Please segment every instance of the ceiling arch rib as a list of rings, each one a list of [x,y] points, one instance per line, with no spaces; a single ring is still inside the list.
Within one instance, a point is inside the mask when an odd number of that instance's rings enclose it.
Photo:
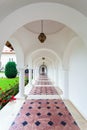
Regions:
[[[37,57],[37,59],[33,60],[32,63],[34,65],[39,62],[40,62],[42,65],[44,61],[45,65],[47,62],[51,63],[52,61],[50,58],[45,56],[45,58],[44,56],[45,60],[42,60],[42,57]]]
[[[25,24],[27,24],[29,22],[34,21],[40,19],[47,19],[57,21],[64,24],[69,27],[77,33],[85,42],[87,45],[87,18],[77,11],[72,8],[70,8],[70,7],[55,3],[36,3],[38,4],[34,4],[28,5],[24,7],[17,10],[11,14],[6,17],[0,24],[0,37],[1,35],[0,39],[0,43],[5,43],[12,34],[19,28]],[[30,14],[32,11],[32,15]],[[22,16],[20,15],[23,14]],[[15,20],[16,18],[16,22]],[[11,21],[11,25],[10,23]],[[1,31],[2,30],[4,31]]]
[[[15,1],[13,0],[0,0],[0,8],[1,6],[0,11],[0,16],[1,14],[0,20],[4,19],[4,18],[10,14],[12,13],[10,12],[15,12],[13,11],[18,9],[19,8],[23,8],[21,7],[25,6],[29,4],[33,4],[36,3],[36,4],[40,2],[50,2],[51,3],[52,2],[62,4],[70,7],[75,9],[76,10],[77,10],[82,13],[86,16],[87,16],[87,4],[86,0],[81,1],[83,0],[75,0],[71,1],[67,0],[24,0],[26,1],[22,0]],[[2,16],[2,12],[4,12],[3,14]]]
[[[37,59],[35,58],[39,56],[40,58],[42,55],[42,57],[46,56],[49,57],[54,60],[58,60],[58,62],[61,62],[61,59],[60,58],[53,50],[45,48],[40,48],[42,49],[38,49],[31,53],[28,58],[31,57],[33,58],[31,59]]]
[[[55,64],[56,63],[60,63],[61,65],[61,60],[57,55],[56,53],[49,49],[43,48],[44,49],[39,49],[33,52],[32,53],[32,54],[28,56],[28,59],[27,60],[29,65],[29,59],[32,59],[32,64],[38,61],[40,61],[41,65],[43,61],[42,62],[42,57],[48,58],[46,60],[50,61],[50,62]]]
[[[42,60],[42,57],[38,57],[37,59],[32,62],[34,63],[32,63],[34,68],[36,68],[37,65],[39,67],[44,64],[47,66],[51,65],[55,62],[51,61],[53,60],[48,57],[45,57],[45,60]]]

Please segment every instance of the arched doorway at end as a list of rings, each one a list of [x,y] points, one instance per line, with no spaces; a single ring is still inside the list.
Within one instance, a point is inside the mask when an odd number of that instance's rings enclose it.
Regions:
[[[42,64],[39,68],[39,74],[42,75],[47,75],[47,66],[43,64],[43,66]]]

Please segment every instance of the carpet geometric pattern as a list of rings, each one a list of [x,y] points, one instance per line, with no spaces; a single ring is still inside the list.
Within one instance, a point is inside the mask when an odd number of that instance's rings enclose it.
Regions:
[[[32,95],[58,95],[58,94],[57,90],[53,87],[33,87],[33,88],[30,92],[29,94]]]
[[[43,80],[45,81],[40,80],[42,81],[36,81],[35,85],[52,85],[52,82],[50,81]]]
[[[49,80],[47,75],[39,75],[38,81],[39,80]]]
[[[77,124],[73,118],[71,114],[68,110],[64,103],[61,99],[33,99],[29,100],[26,100],[20,110],[11,126],[9,130],[80,130]]]

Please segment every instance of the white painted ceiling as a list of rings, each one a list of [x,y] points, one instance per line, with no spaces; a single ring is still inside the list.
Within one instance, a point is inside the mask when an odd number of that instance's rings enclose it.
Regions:
[[[48,20],[43,20],[43,32],[46,34],[51,34],[56,33],[62,30],[62,29],[66,26],[62,24],[54,21]],[[42,29],[42,27],[41,20],[33,22],[32,22],[25,25],[24,27],[29,31],[31,31],[31,32],[40,34]]]

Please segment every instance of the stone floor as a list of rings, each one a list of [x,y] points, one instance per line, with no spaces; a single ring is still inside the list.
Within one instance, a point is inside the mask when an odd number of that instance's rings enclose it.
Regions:
[[[39,93],[36,92],[35,96],[33,92],[31,96],[31,93],[33,89],[27,85],[26,89],[25,90],[26,95],[28,95],[27,99],[21,98],[20,99],[18,94],[16,97],[17,97],[17,100],[13,102],[9,102],[0,112],[0,130],[30,130],[70,130],[87,130],[87,122],[81,115],[74,106],[69,100],[62,100],[60,94],[62,94],[62,92],[58,87],[54,87],[52,83],[51,84],[50,83],[51,87],[49,85],[45,84],[46,90],[40,88],[43,88],[43,82],[46,82],[50,80],[45,76],[44,79],[42,75],[38,80],[40,80],[40,82],[38,81],[36,85],[33,86],[35,89],[37,86],[38,85],[40,85],[38,89]],[[58,93],[59,94],[50,93],[54,91],[55,89]],[[47,88],[49,90],[50,87],[51,91],[47,92]],[[42,83],[41,81],[42,79]]]
[[[87,130],[87,121],[75,107],[72,103],[72,102],[68,100],[64,100],[65,105],[66,105],[70,112],[73,116],[80,128],[80,130]]]

